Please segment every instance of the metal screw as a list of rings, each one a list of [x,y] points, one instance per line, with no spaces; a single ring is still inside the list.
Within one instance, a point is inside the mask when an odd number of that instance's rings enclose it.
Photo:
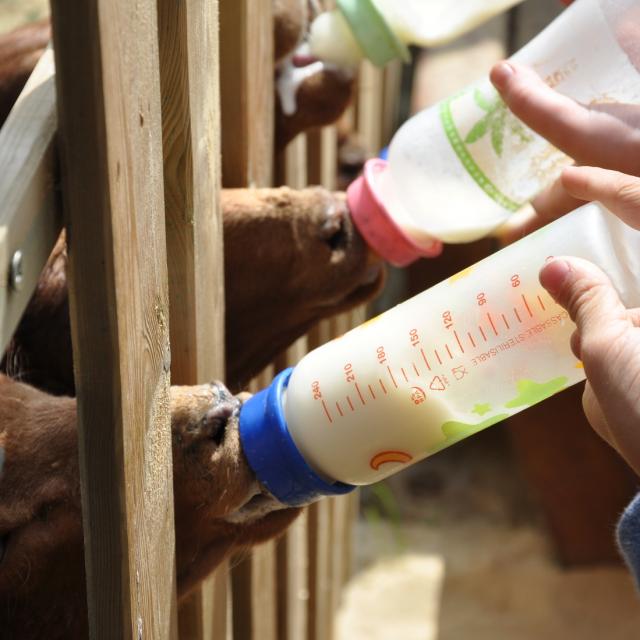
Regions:
[[[10,271],[10,286],[16,291],[21,291],[24,283],[23,260],[23,255],[22,251],[18,250],[14,252],[11,260]]]

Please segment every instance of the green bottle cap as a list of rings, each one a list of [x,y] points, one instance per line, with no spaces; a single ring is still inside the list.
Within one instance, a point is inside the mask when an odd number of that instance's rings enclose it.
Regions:
[[[376,66],[381,67],[393,60],[399,58],[406,62],[410,61],[410,54],[407,47],[393,32],[381,14],[371,0],[337,0],[337,7],[345,18],[364,55]]]

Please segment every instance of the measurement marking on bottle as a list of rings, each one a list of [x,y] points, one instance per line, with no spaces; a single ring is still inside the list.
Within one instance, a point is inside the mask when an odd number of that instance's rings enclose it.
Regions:
[[[428,371],[431,371],[431,368],[428,361],[424,351],[422,348],[420,350],[421,354],[426,366],[427,366]]]
[[[537,299],[538,301],[542,310],[545,311],[546,311],[545,305],[544,304],[539,294],[537,297]]]
[[[507,329],[508,331],[510,328],[510,326],[504,313],[500,315],[502,315],[502,318]]]
[[[522,320],[518,311],[517,308],[514,307],[513,311],[519,323],[522,323]]]
[[[325,414],[329,422],[329,423],[333,423],[333,420],[327,406],[325,401],[323,400],[322,399],[321,403],[323,407]]]
[[[413,368],[415,372],[418,377],[421,375],[415,363],[412,363]]]
[[[398,386],[394,376],[391,370],[390,366],[387,366],[387,369],[390,377],[396,389]]]
[[[456,339],[458,345],[462,354],[466,353],[465,352],[457,331],[454,330],[454,335]]]
[[[468,333],[468,337],[471,343],[473,348],[476,348],[476,344],[473,338],[471,333],[469,331]]]
[[[531,317],[533,317],[533,314],[530,308],[527,300],[524,293],[523,295],[522,293],[522,299],[529,315]]]
[[[478,325],[480,326],[478,327],[484,341],[486,342],[487,340],[486,334],[485,333],[482,327],[482,326]]]
[[[372,387],[369,383],[368,386],[368,387],[373,400],[376,400],[376,397]]]
[[[438,361],[441,366],[443,363],[437,350],[434,350],[434,352]]]
[[[363,406],[366,404],[365,400],[361,391],[358,383],[355,383],[355,387],[360,399]]]
[[[498,336],[498,332],[495,326],[494,322],[490,313],[487,313],[487,317],[488,319],[495,336]]]
[[[445,347],[448,354],[451,360],[452,358],[453,360],[453,356],[449,347],[446,343],[445,346]]]
[[[401,371],[406,382],[410,381],[409,380],[407,375],[404,369],[405,368],[401,368]]]
[[[344,414],[340,405],[338,401],[336,401],[336,407],[340,416],[343,417],[344,415]]]
[[[349,406],[352,412],[356,410],[355,409],[350,397],[348,395],[346,399],[347,401]]]
[[[382,379],[379,378],[379,382],[382,389],[385,395],[387,394],[387,391],[385,386],[382,380]]]

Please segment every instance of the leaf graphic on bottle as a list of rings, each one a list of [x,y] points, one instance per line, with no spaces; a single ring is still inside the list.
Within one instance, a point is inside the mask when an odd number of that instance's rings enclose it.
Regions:
[[[482,93],[477,87],[474,91],[474,100],[478,107],[482,109],[487,112],[491,112],[494,107],[492,101],[488,101]]]
[[[477,141],[486,135],[490,124],[490,116],[486,116],[477,122],[468,134],[465,139],[465,144],[471,144]]]
[[[502,157],[505,140],[505,133],[509,131],[523,143],[531,142],[533,138],[528,134],[526,128],[509,111],[506,105],[497,93],[493,98],[489,98],[476,88],[473,94],[475,104],[486,113],[482,118],[475,123],[464,140],[465,144],[470,145],[482,139],[489,134],[492,148],[498,157]]]
[[[498,157],[502,156],[504,141],[504,130],[506,118],[506,111],[503,109],[496,118],[491,129],[491,140],[493,149]]]

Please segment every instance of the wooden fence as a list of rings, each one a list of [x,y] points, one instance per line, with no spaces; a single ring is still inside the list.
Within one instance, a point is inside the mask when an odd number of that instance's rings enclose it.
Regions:
[[[176,601],[170,423],[167,408],[170,383],[195,384],[224,376],[224,306],[220,186],[321,185],[335,187],[337,135],[333,127],[298,137],[276,168],[273,156],[273,36],[271,2],[250,0],[86,0],[82,3],[52,2],[55,55],[47,50],[0,134],[0,333],[2,348],[13,333],[62,225],[56,183],[61,178],[69,251],[70,308],[78,405],[80,457],[90,629],[91,638],[166,638],[258,640],[329,640],[333,634],[333,620],[351,564],[351,527],[358,505],[354,496],[322,501],[308,508],[282,539],[262,545],[245,557],[226,562],[179,610]],[[364,64],[350,121],[373,153],[382,146],[393,126],[399,74],[396,66],[382,72]],[[364,320],[363,310],[325,321],[286,352],[253,384],[254,389],[269,382],[274,369],[295,363],[305,352]]]

